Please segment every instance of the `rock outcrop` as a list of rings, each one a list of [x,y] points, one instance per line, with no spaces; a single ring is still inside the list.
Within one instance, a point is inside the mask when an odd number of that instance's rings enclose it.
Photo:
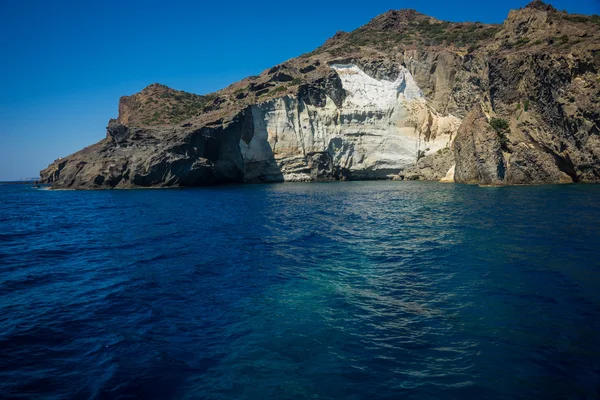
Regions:
[[[506,172],[506,163],[504,159],[500,138],[498,134],[490,125],[480,105],[476,105],[467,115],[460,127],[454,145],[455,166],[454,181],[462,183],[478,183],[486,185],[495,185],[500,184],[504,181]]]
[[[511,11],[503,25],[444,22],[410,10],[391,11],[350,33],[340,32],[315,51],[279,65],[215,93],[199,96],[154,83],[137,94],[120,99],[118,118],[109,122],[105,139],[70,156],[57,160],[41,173],[41,179],[55,188],[117,188],[163,186],[193,186],[240,182],[266,182],[365,179],[414,179],[451,181],[489,185],[582,182],[600,182],[600,16],[569,15],[537,1],[522,9]]]

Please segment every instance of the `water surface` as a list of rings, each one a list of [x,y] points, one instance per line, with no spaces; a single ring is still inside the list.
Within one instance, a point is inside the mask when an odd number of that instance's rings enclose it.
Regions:
[[[22,185],[0,185],[0,398],[103,399],[121,398],[194,399],[333,398],[364,399],[596,398],[600,396],[600,187],[584,185],[484,188],[461,185],[412,182],[351,182],[347,183],[257,185],[171,190],[45,191]]]

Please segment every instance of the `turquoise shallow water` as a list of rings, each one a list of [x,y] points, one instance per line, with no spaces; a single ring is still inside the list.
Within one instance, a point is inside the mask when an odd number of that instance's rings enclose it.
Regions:
[[[334,398],[365,399],[596,398],[600,397],[600,186],[579,185],[492,188],[413,182],[350,182],[346,183],[256,185],[193,189],[72,192],[36,190],[22,185],[0,185],[0,398],[104,399],[121,398],[191,399]]]

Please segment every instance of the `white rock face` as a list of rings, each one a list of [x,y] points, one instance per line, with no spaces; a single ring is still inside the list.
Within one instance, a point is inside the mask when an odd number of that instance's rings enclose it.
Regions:
[[[304,181],[317,179],[316,171],[326,169],[333,173],[341,171],[344,177],[360,179],[382,178],[395,173],[416,162],[417,157],[450,146],[461,120],[451,115],[440,115],[430,107],[409,71],[402,66],[396,81],[377,80],[369,76],[355,65],[332,65],[340,78],[347,96],[340,108],[328,97],[323,108],[306,104],[302,99],[287,97],[275,99],[252,107],[254,134],[250,142],[240,141],[240,148],[246,163],[246,179]]]
[[[440,182],[446,182],[448,183],[456,181],[454,180],[456,164],[453,164],[452,166],[447,173],[441,180],[440,178]]]

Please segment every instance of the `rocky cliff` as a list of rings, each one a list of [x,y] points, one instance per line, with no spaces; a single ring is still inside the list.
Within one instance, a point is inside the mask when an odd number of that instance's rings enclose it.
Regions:
[[[40,173],[42,180],[56,188],[115,188],[161,186],[193,186],[235,182],[265,182],[364,179],[425,179],[496,185],[600,181],[600,16],[569,15],[537,0],[524,8],[511,11],[503,25],[439,21],[411,10],[389,11],[351,33],[340,32],[315,51],[283,63],[213,94],[199,96],[155,84],[120,100],[118,118],[109,122],[105,139],[70,156],[57,160]]]

